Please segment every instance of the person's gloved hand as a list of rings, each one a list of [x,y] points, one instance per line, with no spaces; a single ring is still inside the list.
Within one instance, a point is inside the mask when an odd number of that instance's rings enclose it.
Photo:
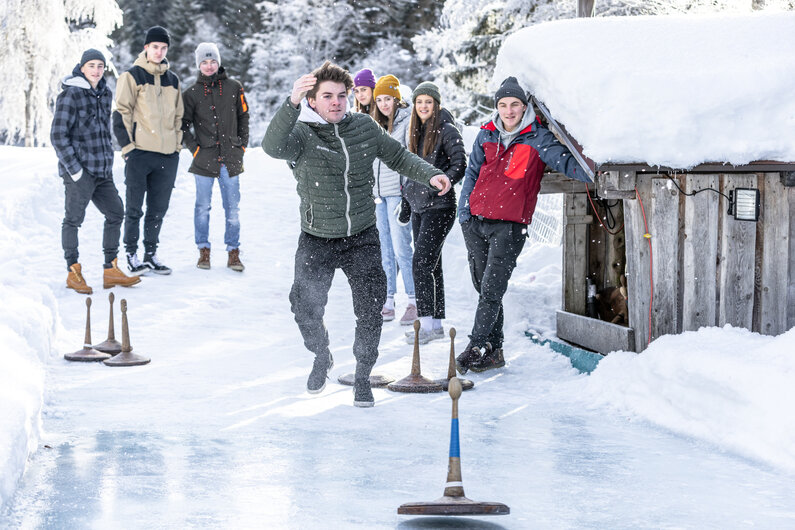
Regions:
[[[397,223],[401,226],[406,226],[410,222],[411,216],[411,209],[410,205],[408,201],[405,197],[401,197],[401,201],[395,209],[394,213],[395,213],[397,219]]]

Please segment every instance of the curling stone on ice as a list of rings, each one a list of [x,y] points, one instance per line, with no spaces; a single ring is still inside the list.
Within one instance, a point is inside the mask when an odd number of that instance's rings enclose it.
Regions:
[[[127,303],[126,299],[122,299],[120,304],[122,315],[122,342],[121,353],[109,359],[103,361],[105,365],[113,367],[130,366],[142,365],[150,362],[149,358],[132,353],[132,348],[130,342],[127,314]]]
[[[103,361],[111,357],[109,354],[98,351],[91,346],[90,309],[92,301],[89,296],[86,300],[86,324],[84,341],[84,345],[82,349],[75,352],[63,355],[65,359],[70,361],[85,362]]]
[[[504,515],[511,513],[509,507],[502,503],[473,501],[465,497],[461,473],[458,422],[458,400],[462,393],[462,388],[459,379],[454,377],[449,380],[449,393],[452,399],[452,417],[448,471],[446,486],[442,497],[434,501],[407,503],[400,506],[397,511],[398,514],[407,515]]]
[[[391,383],[387,385],[388,390],[397,392],[414,393],[433,393],[442,391],[442,385],[421,375],[420,370],[419,339],[419,333],[420,323],[417,319],[414,323],[414,347],[411,374],[396,382]]]

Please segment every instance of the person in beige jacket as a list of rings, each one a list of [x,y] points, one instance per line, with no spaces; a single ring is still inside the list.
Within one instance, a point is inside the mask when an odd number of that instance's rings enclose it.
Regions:
[[[117,81],[116,106],[113,116],[114,133],[122,149],[122,155],[126,161],[125,174],[126,196],[124,240],[129,270],[134,274],[140,275],[152,271],[158,274],[171,274],[171,269],[163,264],[156,255],[160,232],[174,186],[178,164],[178,154],[182,146],[182,132],[183,102],[179,78],[170,70],[166,57],[170,40],[167,30],[155,25],[147,31],[144,48],[130,69],[122,74]],[[140,218],[144,216],[144,257],[142,262],[137,256]],[[142,208],[146,197],[146,215]]]

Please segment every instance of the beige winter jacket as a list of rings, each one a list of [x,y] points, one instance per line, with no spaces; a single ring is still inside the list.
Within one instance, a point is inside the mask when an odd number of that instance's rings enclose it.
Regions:
[[[124,155],[135,149],[170,154],[180,151],[182,144],[182,133],[183,101],[178,77],[170,71],[167,61],[157,64],[148,61],[144,51],[139,55],[131,69],[125,72],[118,78],[116,93],[116,110],[113,116],[114,132]]]

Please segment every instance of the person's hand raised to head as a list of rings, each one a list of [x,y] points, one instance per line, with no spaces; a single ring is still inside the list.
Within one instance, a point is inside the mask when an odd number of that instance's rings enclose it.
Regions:
[[[306,74],[297,79],[294,83],[292,92],[290,98],[292,105],[297,108],[309,90],[311,90],[315,85],[317,81],[316,77],[311,74]]]
[[[448,177],[444,174],[438,174],[431,178],[430,185],[441,191],[437,194],[441,196],[445,194],[449,191],[451,187],[451,183]]]

